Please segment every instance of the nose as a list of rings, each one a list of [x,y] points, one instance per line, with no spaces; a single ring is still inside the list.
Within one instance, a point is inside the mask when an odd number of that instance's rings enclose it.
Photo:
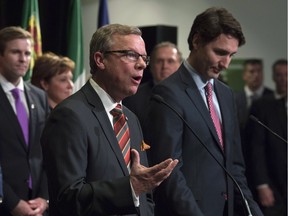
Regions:
[[[228,67],[232,59],[230,56],[226,56],[222,58],[220,62],[220,65],[222,69],[226,70]]]
[[[74,85],[73,81],[71,80],[69,80],[68,83],[68,87],[69,89],[73,89]]]
[[[168,61],[164,61],[166,60],[162,61],[162,68],[164,68],[168,67]]]
[[[139,57],[137,63],[136,62],[135,67],[139,70],[144,70],[147,66],[147,65],[143,58],[141,57]]]
[[[26,54],[24,53],[20,53],[19,56],[20,61],[27,61],[27,59],[28,59]]]

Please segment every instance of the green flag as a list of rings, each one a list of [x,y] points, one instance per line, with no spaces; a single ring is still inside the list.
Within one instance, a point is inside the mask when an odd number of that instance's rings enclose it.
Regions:
[[[68,44],[67,55],[70,58],[74,61],[75,61],[75,68],[73,74],[74,88],[74,92],[80,89],[84,84],[86,80],[86,75],[84,67],[83,46],[82,22],[81,7],[80,0],[71,0],[70,3],[68,10],[68,25],[67,40]]]
[[[22,27],[31,33],[32,36],[34,41],[34,45],[32,49],[32,56],[30,65],[30,69],[29,69],[24,77],[24,80],[30,80],[32,74],[32,70],[34,66],[36,58],[41,55],[42,55],[42,45],[41,36],[40,21],[39,17],[38,0],[25,0],[23,6],[23,10]]]

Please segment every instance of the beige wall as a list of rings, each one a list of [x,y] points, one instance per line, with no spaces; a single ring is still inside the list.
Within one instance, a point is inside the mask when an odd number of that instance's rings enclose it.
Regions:
[[[108,0],[110,23],[118,23],[139,26],[155,25],[159,24],[177,26],[178,28],[178,45],[185,58],[189,52],[187,42],[187,38],[193,21],[195,16],[207,8],[213,6],[225,7],[240,21],[247,41],[245,45],[239,49],[236,58],[244,58],[255,57],[264,59],[265,75],[265,84],[274,89],[274,84],[271,79],[271,66],[274,61],[279,58],[287,58],[287,0],[269,0],[265,1],[261,0]],[[85,54],[85,70],[89,72],[88,54],[89,56],[89,43],[92,35],[97,27],[97,21],[99,0],[81,0],[82,4],[83,23]]]

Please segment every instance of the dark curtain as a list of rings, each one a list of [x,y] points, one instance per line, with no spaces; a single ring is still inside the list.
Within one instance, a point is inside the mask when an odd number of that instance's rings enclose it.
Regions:
[[[63,55],[67,55],[67,45],[66,41],[67,35],[67,21],[70,17],[67,17],[68,11],[68,6],[72,0],[38,0],[39,10],[40,24],[42,40],[42,52],[51,51],[57,54]],[[24,0],[0,0],[0,28],[13,25],[16,26],[21,26],[22,21],[23,5]]]

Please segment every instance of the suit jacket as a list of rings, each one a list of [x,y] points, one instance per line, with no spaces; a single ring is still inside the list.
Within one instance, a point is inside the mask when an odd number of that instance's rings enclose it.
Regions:
[[[42,143],[44,150],[44,159],[47,169],[50,200],[49,201],[49,210],[52,216],[95,215],[134,215],[149,216],[153,214],[151,194],[144,194],[140,195],[140,207],[137,209],[134,204],[131,191],[129,174],[121,151],[113,129],[103,105],[99,97],[88,81],[79,91],[58,105],[52,112],[43,133],[42,139]],[[128,120],[131,142],[131,148],[135,149],[139,152],[142,164],[147,165],[146,153],[140,150],[140,145],[143,139],[140,125],[135,115],[125,107],[123,106],[125,114]]]
[[[252,177],[254,188],[262,184],[268,184],[274,191],[275,195],[279,194],[280,204],[281,202],[285,204],[285,209],[287,209],[287,144],[266,129],[262,126],[254,122],[250,121],[248,124],[252,135],[249,143],[251,154],[250,165],[252,169]],[[280,99],[276,99],[272,97],[264,97],[253,104],[251,108],[251,114],[255,116],[277,134],[287,141],[287,113],[286,102],[284,98]]]
[[[29,111],[29,146],[26,145],[22,131],[16,115],[1,86],[0,87],[0,139],[0,163],[2,167],[4,200],[0,208],[0,215],[10,215],[9,213],[18,203],[20,199],[27,200],[34,198],[41,197],[48,200],[48,192],[46,175],[43,168],[42,151],[40,143],[40,136],[44,127],[45,122],[49,113],[47,98],[44,91],[28,83],[24,83],[25,94]],[[32,177],[32,193],[30,197],[29,196],[28,180],[30,172]]]
[[[3,195],[3,182],[2,169],[0,165],[0,205],[2,203]]]
[[[257,205],[252,199],[250,191],[247,187],[238,129],[236,122],[236,113],[232,91],[224,84],[217,80],[214,83],[222,115],[223,129],[223,138],[225,146],[225,152],[222,151],[218,139],[216,132],[208,110],[201,95],[192,77],[182,63],[178,71],[154,87],[153,93],[162,96],[164,100],[174,108],[187,122],[192,129],[194,133],[192,133],[175,112],[162,103],[151,101],[151,105],[149,111],[149,117],[145,125],[144,135],[147,143],[151,145],[149,156],[152,165],[170,157],[176,158],[180,161],[172,173],[155,191],[155,215],[166,216],[189,216],[193,215],[198,216],[222,216],[224,211],[227,195],[228,197],[228,215],[233,216],[233,201],[234,197],[233,184],[231,180],[215,160],[201,143],[204,143],[213,155],[231,174],[236,179],[249,203],[255,215],[262,215]],[[200,140],[193,134],[196,133]]]
[[[149,103],[152,92],[152,88],[154,87],[154,83],[151,79],[151,81],[149,81],[140,85],[137,91],[137,93],[124,99],[123,102],[123,104],[127,107],[133,112],[135,113],[139,120],[141,124],[142,125],[146,118],[145,114]]]
[[[247,101],[246,94],[244,90],[241,91],[235,94],[235,98],[237,110],[238,119],[240,127],[240,130],[244,130],[247,121],[250,113],[250,109],[247,108]],[[263,93],[261,97],[273,94],[273,91],[270,89],[266,87],[264,87],[264,89]]]
[[[240,132],[241,141],[242,149],[243,154],[245,163],[249,165],[246,166],[246,174],[248,182],[249,188],[253,189],[252,182],[251,183],[252,178],[251,176],[253,171],[249,168],[251,168],[249,164],[250,164],[251,152],[249,149],[249,140],[252,132],[250,128],[248,127],[247,126],[247,122],[249,119],[250,112],[250,108],[247,107],[247,101],[246,94],[244,90],[241,91],[235,94],[235,99],[237,111],[238,120]],[[263,97],[269,95],[273,95],[273,91],[268,88],[264,87],[264,90],[262,95],[259,99]],[[251,106],[254,103],[252,102]],[[258,99],[254,100],[257,101]],[[251,191],[254,192],[253,190]]]

